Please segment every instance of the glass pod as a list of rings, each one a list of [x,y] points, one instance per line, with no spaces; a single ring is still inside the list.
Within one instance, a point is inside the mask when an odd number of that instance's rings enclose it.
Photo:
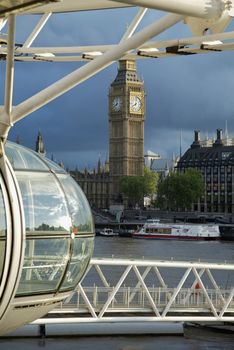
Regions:
[[[2,170],[0,180],[0,208],[1,212],[0,219],[0,276],[1,280],[0,291],[1,300],[0,307],[0,334],[12,330],[41,316],[49,311],[57,303],[66,298],[77,285],[85,272],[93,252],[94,236],[94,227],[91,210],[85,196],[79,186],[64,169],[37,153],[17,144],[7,142],[5,146],[6,157],[2,155],[0,166]],[[24,312],[26,305],[29,312]]]

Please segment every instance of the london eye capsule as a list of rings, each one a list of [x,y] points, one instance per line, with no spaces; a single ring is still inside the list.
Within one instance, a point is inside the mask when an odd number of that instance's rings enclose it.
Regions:
[[[42,316],[52,309],[55,305],[66,298],[77,285],[85,272],[93,251],[94,237],[94,227],[91,210],[85,196],[78,185],[64,169],[37,153],[17,144],[7,142],[5,146],[1,145],[0,170],[0,273],[0,335],[11,331]]]

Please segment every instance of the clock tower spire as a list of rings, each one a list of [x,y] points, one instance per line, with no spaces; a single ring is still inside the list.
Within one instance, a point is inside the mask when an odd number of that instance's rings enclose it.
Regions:
[[[119,198],[119,181],[121,177],[125,175],[132,176],[142,176],[144,172],[144,128],[145,112],[145,98],[144,85],[143,81],[138,78],[135,60],[121,60],[119,63],[117,76],[110,86],[109,95],[109,160],[110,174],[113,179],[113,188],[112,193],[115,198]]]

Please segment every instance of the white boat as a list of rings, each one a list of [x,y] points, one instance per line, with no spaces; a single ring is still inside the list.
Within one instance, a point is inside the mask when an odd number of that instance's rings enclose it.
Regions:
[[[99,232],[99,235],[104,236],[117,236],[118,234],[119,233],[112,231],[114,230],[109,228],[105,228]]]
[[[170,239],[193,240],[215,240],[220,239],[219,225],[205,224],[180,224],[162,223],[155,221],[157,222],[146,222],[143,227],[136,231],[132,233],[132,237],[136,238],[157,239]]]

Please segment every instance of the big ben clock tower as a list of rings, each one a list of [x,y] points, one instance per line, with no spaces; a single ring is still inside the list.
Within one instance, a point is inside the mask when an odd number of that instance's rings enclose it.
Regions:
[[[145,117],[144,113],[145,109],[145,100],[144,83],[137,77],[136,64],[134,60],[121,60],[119,62],[118,73],[109,90],[109,164],[110,174],[113,180],[113,186],[112,191],[113,197],[118,198],[119,192],[119,181],[121,177],[125,175],[132,176],[139,176],[143,175],[144,169],[144,121]]]

